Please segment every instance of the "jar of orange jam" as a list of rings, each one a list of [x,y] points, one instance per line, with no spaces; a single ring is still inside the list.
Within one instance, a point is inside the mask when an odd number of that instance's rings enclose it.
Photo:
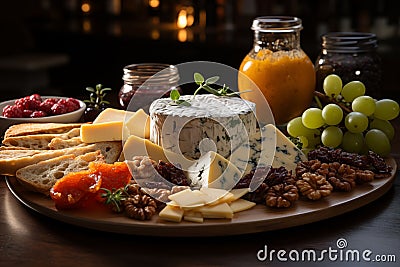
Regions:
[[[261,112],[265,112],[265,100],[267,100],[270,108],[274,117],[275,123],[279,125],[287,123],[291,119],[300,115],[311,103],[316,81],[313,63],[300,46],[300,32],[302,28],[302,20],[296,17],[282,16],[265,16],[254,19],[251,29],[254,31],[254,42],[252,50],[249,52],[240,65],[238,81],[239,91],[252,91],[241,94],[242,98],[255,102],[257,113]],[[254,90],[254,86],[257,86],[259,90]]]

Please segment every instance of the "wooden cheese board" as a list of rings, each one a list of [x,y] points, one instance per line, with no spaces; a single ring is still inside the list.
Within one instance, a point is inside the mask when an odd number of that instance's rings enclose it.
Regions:
[[[334,192],[324,199],[315,202],[303,199],[298,200],[293,207],[285,209],[272,209],[260,204],[251,209],[236,214],[232,220],[214,219],[208,219],[203,223],[182,222],[176,223],[164,221],[155,216],[149,221],[136,221],[120,215],[109,212],[105,212],[82,210],[58,211],[50,198],[27,190],[19,184],[15,177],[5,177],[8,187],[15,197],[23,204],[29,208],[45,216],[67,223],[87,228],[103,231],[138,235],[155,236],[216,236],[235,235],[268,231],[292,227],[314,222],[340,215],[363,206],[377,199],[386,193],[391,187],[394,181],[397,168],[396,161],[390,156],[386,161],[393,169],[391,177],[383,179],[377,179],[367,184],[359,185],[352,191],[347,193],[341,192]]]

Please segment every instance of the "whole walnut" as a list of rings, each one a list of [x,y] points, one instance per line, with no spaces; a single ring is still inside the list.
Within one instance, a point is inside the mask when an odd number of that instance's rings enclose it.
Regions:
[[[316,174],[312,173],[304,173],[301,178],[301,179],[296,182],[296,185],[301,194],[312,200],[317,200],[323,197],[330,195],[333,189],[332,185],[327,181],[323,175]]]

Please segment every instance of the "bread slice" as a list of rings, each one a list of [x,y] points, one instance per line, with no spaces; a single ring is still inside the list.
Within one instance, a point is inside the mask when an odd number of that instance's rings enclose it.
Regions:
[[[80,156],[76,156],[72,154],[60,156],[31,165],[25,167],[20,169],[16,172],[16,179],[29,189],[38,192],[49,195],[50,190],[57,180],[72,172],[87,170],[90,162],[104,162],[104,158],[99,150],[98,151],[86,153]]]
[[[26,166],[38,163],[38,162],[61,156],[66,155],[72,154],[77,156],[81,155],[98,150],[105,151],[113,151],[116,149],[113,149],[108,146],[99,146],[95,144],[90,145],[56,150],[0,150],[0,175],[7,175],[14,176],[17,170]]]
[[[118,161],[119,158],[122,151],[122,142],[120,141],[109,141],[105,142],[100,142],[91,144],[90,146],[92,145],[97,149],[101,150],[101,152],[105,159],[106,163],[110,163],[111,164],[117,161]]]
[[[2,142],[4,146],[24,147],[29,149],[40,150],[44,150],[49,149],[49,144],[53,138],[59,137],[59,134],[36,134],[38,135],[34,135],[18,136],[5,138]]]
[[[55,134],[65,133],[75,128],[79,128],[83,123],[21,123],[23,124],[18,124],[10,126],[6,131],[4,135],[4,139],[15,136],[28,135],[47,133],[53,133],[51,134],[57,133]]]
[[[62,149],[71,147],[82,146],[87,145],[87,144],[82,142],[81,138],[79,136],[68,139],[65,139],[58,137],[53,138],[49,144],[48,145],[49,149]]]
[[[66,133],[58,134],[35,134],[9,137],[5,138],[2,142],[4,146],[24,147],[30,149],[49,149],[49,143],[55,138],[59,138],[62,140],[67,140],[73,138],[78,137],[80,133],[80,128],[76,128],[71,130]]]

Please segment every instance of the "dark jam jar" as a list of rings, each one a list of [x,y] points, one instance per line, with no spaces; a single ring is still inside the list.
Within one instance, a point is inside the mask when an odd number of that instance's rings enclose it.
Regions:
[[[124,73],[122,78],[124,83],[119,92],[119,98],[120,104],[125,110],[128,109],[132,111],[135,111],[140,108],[146,110],[152,101],[161,97],[168,97],[171,90],[175,89],[180,90],[178,84],[179,78],[180,80],[178,69],[173,65],[157,63],[143,63],[139,64],[133,64],[124,67],[123,72]]]
[[[317,90],[323,91],[322,86],[324,78],[330,74],[336,74],[341,77],[344,85],[349,82],[355,80],[363,82],[366,87],[366,94],[370,95],[374,97],[379,97],[379,93],[381,86],[381,60],[377,52],[378,45],[376,35],[371,33],[351,32],[333,32],[322,35],[321,51],[315,63],[316,76],[317,80]]]

